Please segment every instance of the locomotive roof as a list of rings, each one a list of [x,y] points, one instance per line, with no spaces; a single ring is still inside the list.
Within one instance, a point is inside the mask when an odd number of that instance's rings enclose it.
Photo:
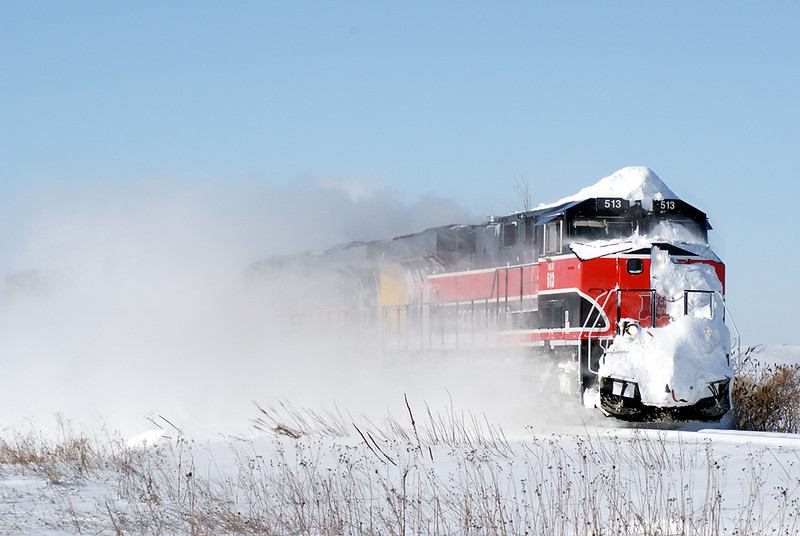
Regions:
[[[586,210],[587,215],[600,212],[596,209],[599,200],[616,198],[597,197],[567,201],[558,205],[554,205],[523,212],[519,212],[500,218],[491,218],[489,224],[498,221],[507,221],[514,218],[521,219],[535,219],[534,225],[541,225],[553,220],[566,213],[579,213]],[[712,228],[708,221],[706,213],[679,199],[664,199],[663,201],[675,201],[680,203],[680,212],[698,221],[705,221],[708,230]],[[633,210],[643,214],[655,212],[653,210],[648,211],[642,204],[644,200],[635,200],[630,208],[618,214],[631,214]]]
[[[543,204],[532,210],[514,214],[508,217],[529,218],[535,218],[538,223],[543,223],[564,212],[574,207],[590,200],[603,199],[623,199],[632,206],[639,204],[646,209],[652,209],[653,203],[665,200],[680,200],[679,196],[674,193],[651,169],[643,166],[630,166],[621,169],[572,195],[561,199],[553,203]],[[699,211],[692,216],[705,215]]]

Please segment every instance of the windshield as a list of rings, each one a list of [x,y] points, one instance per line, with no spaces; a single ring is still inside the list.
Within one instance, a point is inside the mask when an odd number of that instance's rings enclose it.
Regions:
[[[573,238],[589,241],[596,240],[604,240],[630,237],[634,234],[635,228],[635,223],[631,221],[626,220],[602,218],[577,218],[572,221],[571,228],[571,234]]]

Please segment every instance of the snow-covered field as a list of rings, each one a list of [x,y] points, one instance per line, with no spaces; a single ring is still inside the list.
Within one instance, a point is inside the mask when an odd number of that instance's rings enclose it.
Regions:
[[[504,441],[430,443],[370,437],[236,440],[229,438],[198,444],[184,438],[163,439],[157,448],[118,452],[95,468],[76,474],[75,469],[4,467],[1,491],[0,522],[5,533],[50,534],[207,533],[310,534],[645,534],[795,534],[800,528],[797,507],[800,490],[800,439],[785,436],[723,433],[719,431],[681,432],[625,429]]]
[[[251,427],[240,434],[195,438],[162,419],[154,419],[154,429],[131,439],[111,433],[95,435],[72,431],[68,423],[59,438],[45,438],[34,432],[6,431],[3,436],[0,476],[0,530],[9,534],[679,534],[797,534],[800,529],[800,435],[751,433],[699,426],[668,429],[618,427],[610,420],[576,420],[542,433],[533,428],[509,438],[491,422],[456,411],[439,413],[411,404],[395,421],[369,422],[338,412],[318,412],[284,407],[261,414],[261,429],[281,427],[281,434],[268,434]],[[753,350],[763,362],[791,363],[800,353],[799,347],[758,347]]]

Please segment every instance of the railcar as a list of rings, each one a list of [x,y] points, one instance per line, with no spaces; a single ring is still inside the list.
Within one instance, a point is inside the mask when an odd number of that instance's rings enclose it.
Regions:
[[[709,221],[705,213],[674,195],[650,170],[628,167],[572,198],[539,208],[491,218],[480,224],[448,225],[386,240],[345,244],[326,251],[259,263],[257,272],[304,274],[302,286],[316,305],[316,311],[302,311],[301,316],[313,319],[316,329],[379,334],[384,351],[523,347],[561,361],[563,370],[572,371],[575,387],[584,402],[618,418],[632,420],[673,419],[719,420],[730,408],[731,344],[724,300],[725,266],[708,245]]]

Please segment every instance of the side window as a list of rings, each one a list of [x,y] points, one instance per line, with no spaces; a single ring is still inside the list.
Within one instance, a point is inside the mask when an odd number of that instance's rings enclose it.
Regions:
[[[545,235],[545,254],[554,254],[561,253],[562,247],[562,242],[561,238],[562,234],[562,223],[559,219],[546,224]]]
[[[533,243],[533,231],[534,227],[533,225],[534,221],[533,218],[526,218],[524,221],[524,241],[526,246],[531,246]]]
[[[629,274],[636,275],[643,273],[644,265],[642,259],[638,259],[634,258],[635,259],[628,259],[626,263],[626,267]]]
[[[503,247],[510,247],[516,245],[517,239],[517,223],[512,223],[510,224],[506,224],[503,229]]]

